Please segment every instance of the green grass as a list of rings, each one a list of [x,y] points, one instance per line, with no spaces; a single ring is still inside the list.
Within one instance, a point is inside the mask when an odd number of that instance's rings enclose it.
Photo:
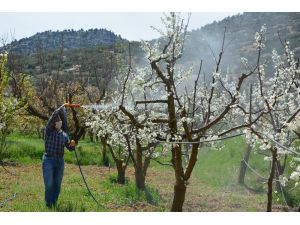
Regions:
[[[206,146],[199,148],[198,161],[194,169],[193,174],[194,176],[203,178],[205,180],[210,184],[215,187],[221,188],[231,186],[237,186],[237,180],[239,171],[240,163],[246,149],[246,144],[244,139],[239,137],[229,140],[224,141],[224,148],[220,150],[212,149]],[[252,152],[250,156],[249,164],[263,176],[267,177],[269,169],[268,164],[264,162],[262,156]],[[257,178],[259,178],[248,169],[246,175],[245,182],[249,185],[258,188]]]
[[[235,191],[239,192],[245,190],[245,187],[238,184],[238,177],[241,160],[247,147],[245,140],[241,137],[230,139],[223,142],[224,146],[221,150],[215,149],[205,145],[199,148],[198,157],[197,162],[192,173],[192,177],[198,178],[204,181],[207,186],[212,190],[219,191]],[[250,188],[256,192],[255,201],[262,202],[266,200],[266,180],[261,179],[255,174],[251,170],[247,169],[245,180],[245,184]],[[249,163],[251,167],[264,177],[268,177],[270,168],[270,164],[263,160],[264,156],[252,151],[250,155]],[[300,205],[300,190],[294,189],[290,186],[287,186],[288,194],[288,200],[295,206]],[[280,192],[279,194],[274,194],[274,201],[284,205],[285,204]],[[155,162],[152,162],[152,166],[159,169],[170,169],[170,167],[161,165]],[[231,196],[230,202],[236,197],[235,202],[241,202],[242,200],[239,195],[235,196]],[[159,160],[162,161],[167,162],[168,158]],[[287,166],[287,172],[289,169]]]
[[[87,172],[86,177],[94,195],[101,205],[97,206],[85,188],[82,179],[78,170],[75,156],[73,152],[65,151],[65,157],[66,166],[72,168],[71,170],[66,168],[65,175],[63,180],[62,189],[59,199],[57,208],[51,209],[46,208],[43,197],[44,196],[43,183],[40,167],[44,150],[44,143],[42,139],[36,137],[14,134],[7,137],[7,149],[2,156],[5,162],[13,162],[20,165],[10,170],[17,170],[23,167],[32,169],[16,178],[4,173],[4,183],[0,182],[0,190],[7,190],[0,195],[0,200],[5,198],[16,192],[18,196],[13,200],[14,204],[8,204],[0,210],[1,211],[61,211],[65,212],[82,211],[112,211],[116,210],[125,211],[132,211],[132,205],[139,204],[145,204],[144,208],[147,212],[147,205],[152,205],[156,208],[155,211],[164,211],[165,209],[159,204],[163,201],[156,189],[148,186],[145,191],[137,191],[134,181],[127,179],[126,185],[120,185],[115,182],[117,175],[113,173],[105,177],[97,177],[96,173],[89,174],[84,167],[86,165],[94,165],[101,166],[103,162],[99,143],[93,143],[85,140],[81,140],[76,148],[80,162],[83,167],[84,172]],[[7,177],[13,180],[7,189]],[[115,166],[111,159],[111,166]]]
[[[111,174],[104,179],[100,179],[94,174],[87,174],[88,182],[91,186],[96,198],[106,207],[96,206],[83,185],[78,169],[75,165],[72,165],[72,172],[64,177],[63,186],[58,206],[57,211],[123,211],[136,204],[151,204],[157,210],[162,211],[166,210],[163,198],[159,195],[158,191],[165,191],[152,188],[150,183],[145,192],[141,192],[136,189],[133,181],[127,180],[126,185],[122,186],[115,182],[116,178],[116,174]],[[237,179],[241,160],[246,148],[246,144],[243,138],[240,137],[224,141],[224,148],[221,150],[216,150],[206,146],[199,148],[198,159],[192,174],[192,178],[200,180],[202,186],[192,188],[188,187],[187,195],[194,194],[198,194],[204,187],[210,195],[222,196],[224,192],[229,191],[237,194],[229,195],[226,199],[230,205],[248,200],[243,197],[246,188],[237,184]],[[9,191],[4,193],[0,197],[8,196],[17,191],[19,201],[11,207],[6,207],[4,211],[50,211],[44,206],[43,193],[43,182],[41,178],[40,170],[36,171],[36,164],[40,165],[43,152],[44,152],[44,144],[43,140],[36,137],[32,137],[13,134],[8,137],[8,150],[3,154],[5,162],[16,162],[21,165],[32,166],[35,170],[13,183]],[[101,147],[99,143],[93,143],[82,139],[77,147],[77,151],[81,165],[93,165],[102,166],[102,162]],[[245,182],[248,186],[258,191],[253,198],[251,207],[241,206],[248,211],[257,211],[255,204],[264,204],[266,197],[266,184],[251,171],[247,170]],[[262,175],[267,177],[269,170],[269,164],[263,160],[264,156],[252,152],[250,158],[249,164]],[[167,174],[172,177],[167,181],[170,183],[174,182],[172,167],[160,165],[153,160],[150,166],[157,171],[160,171],[161,175]],[[289,191],[289,200],[296,206],[300,204],[300,194],[298,190]],[[76,164],[74,153],[65,150],[65,161],[67,165],[70,164]],[[283,203],[281,195],[274,195],[274,201],[279,198],[279,203]],[[211,204],[205,201],[200,203],[204,206]],[[160,159],[160,161],[169,162],[169,158]],[[0,189],[4,191],[6,187],[1,187],[0,181]],[[110,161],[112,166],[114,165],[111,159]],[[169,171],[169,173],[164,173],[164,171]],[[168,192],[172,192],[172,187]],[[24,195],[26,198],[22,199]]]
[[[143,203],[145,211],[150,206],[156,207],[156,211],[166,210],[160,205],[162,203],[162,199],[156,190],[148,186],[145,191],[140,191],[136,189],[134,182],[129,180],[125,185],[120,185],[112,181],[116,178],[116,174],[109,174],[99,179],[94,172],[92,178],[90,173],[87,180],[95,197],[100,204],[99,206],[95,203],[85,188],[79,173],[76,173],[78,168],[74,165],[68,165],[66,170],[68,174],[65,175],[63,180],[61,193],[58,202],[57,208],[49,209],[45,206],[44,198],[44,190],[41,173],[40,164],[29,167],[29,171],[23,171],[22,175],[16,182],[11,180],[9,187],[10,190],[0,194],[1,199],[5,196],[9,197],[12,193],[17,192],[17,197],[0,209],[0,211],[14,211],[25,212],[50,211],[73,212],[96,211],[113,211],[117,210],[124,211],[132,211],[132,205]],[[85,168],[83,169],[87,170],[90,168]]]
[[[24,164],[33,164],[41,162],[44,151],[44,141],[40,138],[36,137],[26,136],[15,134],[8,136],[7,141],[7,145],[8,149],[2,154],[3,161],[8,162],[14,162]],[[102,155],[100,149],[100,144],[83,140],[81,140],[76,148],[81,165],[103,165],[102,159]],[[76,164],[76,159],[74,153],[67,150],[65,150],[65,162],[68,163]],[[110,160],[112,165],[113,165],[112,159]]]
[[[147,186],[144,192],[137,189],[134,182],[128,181],[127,180],[126,185],[120,185],[116,183],[117,178],[117,174],[111,174],[108,179],[103,182],[101,182],[101,187],[106,190],[110,190],[110,193],[113,193],[113,195],[107,195],[104,197],[111,200],[109,201],[117,200],[117,204],[124,205],[137,203],[138,202],[146,202],[150,204],[155,205],[157,206],[162,200],[160,195],[159,195],[158,191],[151,187]]]
[[[6,161],[21,163],[27,164],[30,163],[35,163],[41,160],[43,152],[43,142],[41,139],[29,137],[18,135],[11,135],[7,137],[7,149],[6,151],[2,153],[3,160]]]
[[[214,150],[208,147],[204,147],[199,150],[198,161],[193,172],[193,176],[200,177],[206,181],[212,188],[216,188],[220,190],[225,190],[229,188],[237,191],[246,188],[237,184],[237,180],[241,161],[247,146],[245,140],[240,137],[224,141],[224,148],[221,150]],[[266,181],[256,175],[249,169],[247,169],[245,177],[245,184],[253,190],[257,191],[256,197],[262,200],[266,198],[266,187],[267,189]],[[268,177],[270,169],[270,163],[263,160],[264,156],[259,154],[252,150],[249,161],[250,166],[264,177]],[[288,190],[287,200],[294,206],[300,205],[300,190],[296,189],[289,185],[287,185],[286,190]],[[272,195],[274,196],[274,202],[285,204],[281,193]],[[289,169],[288,165],[284,174],[286,174]]]

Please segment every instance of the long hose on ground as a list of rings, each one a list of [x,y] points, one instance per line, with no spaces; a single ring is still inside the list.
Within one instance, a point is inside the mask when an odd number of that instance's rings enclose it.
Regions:
[[[101,205],[96,199],[92,193],[87,182],[86,181],[85,177],[82,171],[80,163],[76,150],[76,148],[74,148],[74,151],[78,167],[79,167],[80,173],[83,180],[86,188],[90,195],[97,204],[98,205],[103,207],[105,207]],[[66,127],[66,131],[69,137],[70,137],[69,130],[67,124],[67,115],[65,107],[64,109],[64,114],[63,112],[64,116],[64,120],[63,122],[64,124],[65,129]]]
[[[17,193],[14,193],[12,197],[6,199],[0,202],[0,207],[3,207],[8,201],[12,201],[15,197],[16,198]]]

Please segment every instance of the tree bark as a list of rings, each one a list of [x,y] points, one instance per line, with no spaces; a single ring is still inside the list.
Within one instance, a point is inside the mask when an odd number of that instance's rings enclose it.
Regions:
[[[142,170],[137,170],[135,171],[136,187],[140,190],[145,190],[145,178],[144,174]]]
[[[100,140],[101,138],[102,148],[102,162],[105,167],[109,167],[109,159],[107,155],[107,146],[106,142],[105,137],[101,137]]]
[[[185,200],[186,188],[187,188],[186,184],[182,181],[176,181],[176,184],[174,186],[174,194],[173,201],[171,209],[172,212],[182,212],[183,204]]]
[[[275,172],[277,159],[277,150],[275,146],[272,150],[272,160],[271,171],[268,180],[268,190],[267,194],[268,198],[267,207],[267,212],[272,212],[272,200],[273,184],[273,180],[275,176]]]
[[[122,160],[117,160],[116,163],[117,170],[118,174],[117,181],[118,184],[123,184],[121,185],[125,184],[125,167],[124,169]]]
[[[246,162],[247,164],[249,161],[251,150],[251,145],[248,144],[242,160],[241,161],[239,173],[238,182],[240,185],[244,185],[245,182],[244,181],[247,168]]]
[[[143,162],[142,147],[140,142],[137,138],[136,145],[136,157],[135,161],[136,163],[135,167],[135,171],[136,187],[140,190],[145,190],[145,174],[143,168]]]

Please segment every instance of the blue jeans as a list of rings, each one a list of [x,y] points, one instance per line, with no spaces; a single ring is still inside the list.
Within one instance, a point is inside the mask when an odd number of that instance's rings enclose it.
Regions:
[[[64,170],[64,158],[48,157],[44,155],[43,156],[43,161],[42,165],[44,182],[45,188],[45,196],[46,206],[49,207],[56,206],[57,201],[60,191],[63,176]]]

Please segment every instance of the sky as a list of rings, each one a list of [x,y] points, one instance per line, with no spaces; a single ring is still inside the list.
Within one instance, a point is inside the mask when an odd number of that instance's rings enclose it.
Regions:
[[[150,40],[159,36],[157,32],[150,28],[150,26],[161,27],[161,23],[160,18],[163,14],[159,12],[117,12],[113,13],[105,12],[84,12],[80,13],[72,12],[44,12],[46,13],[36,12],[32,13],[28,12],[0,12],[0,37],[13,37],[18,40],[22,38],[31,36],[38,32],[42,32],[48,30],[56,31],[57,30],[72,29],[77,30],[82,29],[86,30],[92,28],[105,28],[114,32],[131,41],[133,40],[138,41],[141,39]],[[196,29],[215,20],[217,21],[238,13],[230,12],[218,12],[214,13],[204,12],[200,13],[194,11],[191,15],[189,26],[189,30]],[[182,13],[183,18],[187,18],[188,13]]]
[[[292,11],[300,11],[300,7],[299,0],[274,1],[269,5],[269,1],[255,0],[248,1],[232,0],[215,0],[211,1],[191,0],[83,0],[0,0],[0,37],[11,36],[18,40],[22,38],[31,36],[38,32],[42,32],[47,30],[82,29],[86,30],[92,28],[105,28],[114,32],[129,40],[153,39],[159,37],[158,33],[151,29],[150,26],[161,27],[160,17],[163,12],[192,12],[192,16],[190,21],[189,30],[198,28],[215,20],[217,21],[231,15],[237,14],[237,12]]]

